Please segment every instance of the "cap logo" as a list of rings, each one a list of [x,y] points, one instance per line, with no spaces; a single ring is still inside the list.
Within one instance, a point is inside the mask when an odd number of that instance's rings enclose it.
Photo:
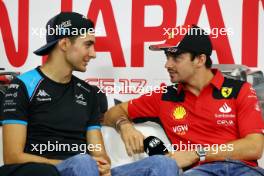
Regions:
[[[168,38],[169,39],[175,38],[174,37],[174,32],[173,29],[171,33],[169,33]]]
[[[70,26],[72,26],[71,20],[69,20],[62,22],[59,26],[58,24],[58,28],[66,28]]]
[[[168,48],[167,51],[173,53],[175,53],[179,50],[176,48]]]

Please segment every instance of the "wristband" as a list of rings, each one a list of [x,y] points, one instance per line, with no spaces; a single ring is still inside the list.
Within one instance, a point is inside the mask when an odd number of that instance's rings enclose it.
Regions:
[[[122,117],[118,119],[115,124],[115,127],[118,132],[120,131],[120,127],[122,124],[131,123],[126,117]]]

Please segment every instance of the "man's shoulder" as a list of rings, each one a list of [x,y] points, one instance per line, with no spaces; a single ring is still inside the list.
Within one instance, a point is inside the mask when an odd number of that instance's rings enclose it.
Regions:
[[[22,84],[20,85],[24,86],[28,93],[29,98],[30,97],[32,96],[34,91],[39,84],[40,82],[43,78],[42,76],[36,68],[31,70],[30,70],[18,76],[13,82],[14,84],[18,83],[16,84]]]
[[[225,77],[224,80],[223,85],[222,83],[221,91],[228,88],[232,89],[237,94],[239,93],[241,89],[244,84],[249,84],[249,83],[245,81],[239,80],[228,78]]]
[[[213,91],[213,97],[216,99],[236,99],[238,96],[243,85],[246,83],[249,84],[245,81],[232,79],[231,78],[227,78],[225,77],[222,85],[220,89],[216,89],[216,87]]]
[[[17,79],[18,79],[25,83],[29,83],[35,80],[38,80],[42,78],[42,77],[36,68],[31,70],[30,70],[18,76],[17,75]]]
[[[179,91],[178,92],[179,86],[179,85],[177,82],[176,84],[165,87],[166,88],[165,90],[167,91],[163,92],[162,96],[162,100],[164,101],[179,102],[183,102],[184,100],[184,92],[183,90]]]
[[[245,81],[239,80],[225,77],[224,79],[223,86],[226,85],[240,86],[244,84],[245,83],[247,82]]]

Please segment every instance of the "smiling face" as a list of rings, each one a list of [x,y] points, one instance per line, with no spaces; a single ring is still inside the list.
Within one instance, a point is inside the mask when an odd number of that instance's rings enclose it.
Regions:
[[[95,36],[93,35],[89,35],[87,32],[87,35],[77,37],[74,41],[70,41],[70,39],[68,39],[70,43],[68,46],[66,53],[66,62],[71,66],[73,71],[77,71],[84,72],[86,71],[86,67],[88,63],[90,60],[95,58],[96,56],[95,47],[94,49],[95,40]]]
[[[195,60],[192,59],[192,57],[191,53],[183,53],[176,56],[170,55],[172,54],[167,54],[167,60],[165,66],[168,72],[170,77],[170,81],[173,83],[180,82],[184,83],[189,82],[191,78],[195,75]]]

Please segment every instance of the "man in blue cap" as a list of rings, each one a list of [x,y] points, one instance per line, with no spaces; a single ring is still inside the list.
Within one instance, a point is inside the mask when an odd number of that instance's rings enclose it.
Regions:
[[[76,71],[85,72],[87,64],[96,57],[94,46],[95,42],[95,34],[93,22],[80,14],[72,12],[62,12],[49,20],[46,27],[47,31],[46,41],[48,43],[33,53],[39,55],[49,55],[45,64],[21,75],[11,83],[5,95],[3,110],[3,116],[4,160],[5,164],[17,164],[30,162],[39,163],[45,163],[55,165],[62,176],[68,176],[72,175],[77,176],[111,176],[111,171],[110,160],[105,150],[100,125],[102,114],[106,109],[102,109],[105,105],[105,96],[97,94],[98,88],[90,85],[76,77],[71,72]],[[178,170],[174,160],[160,157],[154,157],[151,159],[144,160],[140,162],[116,168],[112,170],[112,175],[132,175],[137,176],[147,175],[151,176],[166,175],[170,175],[177,172]],[[162,171],[161,167],[166,170]]]

